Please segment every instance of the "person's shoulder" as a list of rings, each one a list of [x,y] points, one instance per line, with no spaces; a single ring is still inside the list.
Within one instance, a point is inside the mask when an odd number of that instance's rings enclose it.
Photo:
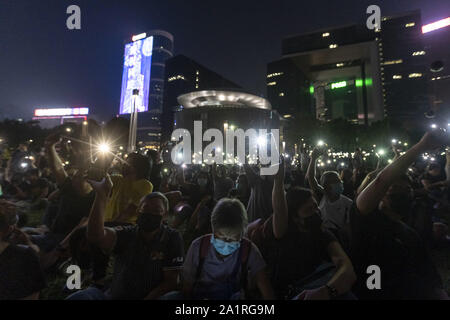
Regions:
[[[252,252],[256,252],[254,253],[260,254],[260,251],[257,245],[251,240],[247,238],[244,238],[244,242],[246,242],[246,245],[250,248],[248,249]]]
[[[133,183],[135,187],[141,188],[145,189],[152,188],[152,185],[150,181],[146,179],[139,179]]]
[[[174,238],[180,238],[182,237],[180,232],[177,230],[165,224],[164,224],[160,227],[162,228],[162,232],[169,238],[173,239]]]
[[[189,247],[189,250],[192,251],[192,250],[197,251],[199,250],[201,243],[203,238],[207,236],[206,234],[205,236],[203,236],[199,237],[192,241]]]

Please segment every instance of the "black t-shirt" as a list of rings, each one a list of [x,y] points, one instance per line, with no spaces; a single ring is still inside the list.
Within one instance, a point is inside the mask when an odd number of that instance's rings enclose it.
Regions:
[[[423,241],[413,229],[402,222],[393,220],[377,210],[367,215],[361,215],[355,205],[350,217],[351,235],[351,257],[358,279],[354,289],[359,298],[364,299],[429,299],[434,288],[441,287],[441,279],[433,264]],[[366,282],[370,275],[365,272],[370,265],[378,265],[381,272],[381,290],[368,290]]]
[[[273,233],[272,221],[273,217],[272,215],[265,223],[256,229],[252,235],[252,239],[259,248],[270,269],[272,282],[276,293],[279,298],[283,297],[287,292],[288,287],[310,275],[324,262],[329,260],[327,248],[330,243],[337,240],[332,233],[327,230],[319,229],[315,232],[301,232],[293,221],[290,221],[287,233],[282,239],[276,239]]]
[[[71,178],[67,178],[60,189],[60,196],[58,212],[51,230],[53,233],[66,236],[68,234],[78,225],[83,217],[88,217],[95,197],[95,192],[93,191],[87,195],[82,196],[77,193],[73,187]]]
[[[0,300],[15,300],[25,298],[36,292],[38,292],[46,286],[44,275],[41,268],[38,257],[36,254],[31,248],[24,246],[9,245],[0,255]]]
[[[116,255],[114,267],[113,280],[110,291],[110,295],[112,299],[143,299],[155,288],[163,281],[163,271],[168,270],[176,270],[182,268],[184,257],[183,241],[179,232],[168,227],[162,224],[157,240],[152,242],[150,245],[145,242],[139,232],[138,226],[115,227],[117,239],[113,252]]]

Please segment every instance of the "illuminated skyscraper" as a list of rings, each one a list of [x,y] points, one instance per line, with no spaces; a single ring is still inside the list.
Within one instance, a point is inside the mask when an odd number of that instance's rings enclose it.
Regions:
[[[310,113],[325,121],[339,118],[343,118],[354,123],[365,124],[380,120],[386,116],[391,120],[414,127],[414,122],[422,118],[429,106],[427,84],[425,75],[428,67],[425,58],[426,54],[421,29],[422,25],[420,11],[413,11],[404,14],[382,18],[381,29],[370,30],[364,25],[351,25],[324,29],[282,39],[282,59],[268,64],[267,79],[268,99],[279,113],[288,117],[293,113]],[[310,93],[310,100],[305,96]]]
[[[145,145],[158,145],[161,135],[161,119],[164,91],[165,61],[173,56],[173,45],[174,37],[169,33],[162,30],[153,30],[148,32],[136,35],[131,38],[131,42],[127,43],[125,47],[124,62],[120,107],[119,114],[130,114],[135,106],[139,113],[137,128],[137,141]],[[139,91],[139,97],[133,97],[132,91],[137,88]]]

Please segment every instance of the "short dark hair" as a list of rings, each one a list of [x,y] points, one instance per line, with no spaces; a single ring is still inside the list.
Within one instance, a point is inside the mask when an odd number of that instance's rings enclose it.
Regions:
[[[148,158],[140,154],[136,153],[132,153],[128,155],[127,163],[128,162],[130,166],[134,167],[138,179],[148,179],[150,172],[150,164]]]
[[[163,201],[166,211],[169,211],[169,202],[166,196],[163,194],[159,192],[153,192],[149,194],[148,194],[141,199],[140,204],[141,204],[145,201],[146,201],[157,198]]]
[[[213,210],[211,216],[211,226],[213,231],[221,230],[225,230],[232,233],[231,235],[239,234],[242,236],[247,228],[248,222],[247,213],[245,208],[239,199],[222,198],[216,205]]]
[[[287,192],[286,197],[288,208],[288,214],[291,218],[292,217],[296,216],[297,214],[298,209],[304,205],[312,196],[312,193],[310,189],[308,189],[300,187],[291,187]]]

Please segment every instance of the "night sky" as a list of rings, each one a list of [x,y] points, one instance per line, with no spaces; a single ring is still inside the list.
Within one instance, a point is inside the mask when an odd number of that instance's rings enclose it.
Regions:
[[[283,36],[308,32],[316,29],[353,23],[365,23],[367,5],[378,4],[384,16],[421,8],[423,24],[450,16],[450,0],[389,0],[385,1],[347,0],[335,1],[311,0],[264,0],[252,1],[182,0],[178,1],[168,0],[0,0],[0,113],[2,117],[31,119],[35,107],[64,107],[89,106],[92,112],[106,120],[117,113],[119,105],[124,41],[133,35],[153,29],[162,29],[171,32],[175,38],[175,54],[184,54],[242,86],[252,93],[265,94],[266,63],[279,59],[281,54],[281,40]],[[67,7],[73,4],[80,5],[82,13],[82,29],[71,31],[66,28]]]

